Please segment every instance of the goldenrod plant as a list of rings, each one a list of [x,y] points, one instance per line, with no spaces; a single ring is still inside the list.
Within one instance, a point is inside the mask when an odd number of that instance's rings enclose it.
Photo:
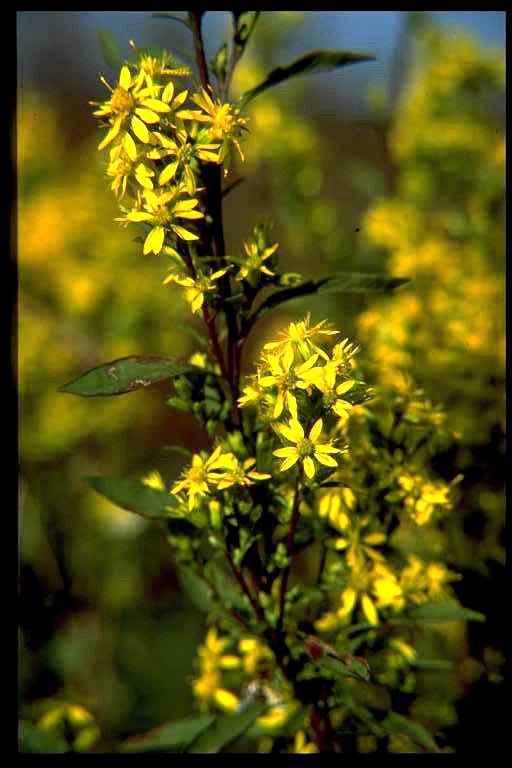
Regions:
[[[261,318],[296,298],[314,295],[407,291],[407,278],[397,275],[339,272],[310,280],[280,269],[281,252],[269,222],[247,222],[247,234],[236,253],[227,252],[222,200],[237,189],[229,174],[244,160],[244,139],[253,128],[245,108],[263,92],[297,75],[331,70],[372,59],[372,55],[341,51],[314,51],[274,70],[234,102],[229,91],[238,64],[257,25],[260,12],[232,12],[233,31],[210,63],[206,60],[202,30],[204,11],[191,11],[186,21],[195,51],[195,71],[167,52],[142,49],[132,42],[133,56],[120,63],[114,84],[101,80],[109,92],[93,106],[102,134],[97,146],[105,158],[105,174],[119,207],[118,223],[133,230],[145,259],[162,266],[161,289],[173,303],[180,292],[192,315],[203,318],[205,343],[189,358],[132,355],[94,367],[61,388],[63,392],[88,397],[123,395],[165,380],[173,382],[167,406],[189,414],[203,427],[206,447],[189,455],[179,476],[166,478],[154,468],[141,469],[138,478],[90,476],[91,487],[116,505],[159,522],[172,548],[185,591],[207,617],[208,629],[199,650],[192,683],[198,714],[126,740],[124,751],[215,752],[231,748],[265,752],[449,752],[442,726],[422,711],[417,682],[420,671],[449,669],[449,661],[421,656],[421,636],[444,622],[484,617],[459,605],[451,585],[460,578],[444,558],[437,526],[456,507],[460,476],[440,480],[431,460],[452,436],[443,428],[444,412],[413,388],[380,390],[362,375],[357,341],[340,332],[325,318],[297,317],[264,343],[255,362],[243,358],[248,336]]]
[[[414,279],[414,292],[397,294],[391,301],[377,302],[358,318],[359,333],[369,349],[368,365],[377,380],[405,392],[419,385],[448,408],[448,427],[458,436],[449,462],[465,473],[465,523],[452,526],[451,546],[461,567],[483,571],[495,563],[504,564],[504,491],[503,480],[505,417],[505,133],[502,108],[505,84],[505,64],[501,52],[483,48],[465,34],[449,35],[428,24],[416,37],[411,71],[393,115],[387,139],[397,181],[391,194],[376,200],[363,218],[362,233],[366,250],[371,252],[395,274],[405,272]]]

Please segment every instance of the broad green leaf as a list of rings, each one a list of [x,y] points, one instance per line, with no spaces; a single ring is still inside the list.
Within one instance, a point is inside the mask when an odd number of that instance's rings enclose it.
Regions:
[[[313,51],[287,65],[278,67],[270,72],[266,79],[252,89],[244,93],[241,100],[243,107],[256,96],[277,84],[296,76],[331,71],[337,68],[357,63],[375,60],[375,56],[371,54],[343,51]]]
[[[255,320],[271,309],[286,301],[317,293],[381,293],[388,292],[408,282],[410,278],[400,278],[381,273],[346,273],[340,272],[316,281],[312,280],[302,283],[296,286],[278,291],[271,295],[263,302],[249,319],[247,323],[247,332]]]
[[[257,701],[251,704],[240,712],[220,716],[208,727],[191,743],[185,751],[189,753],[217,753],[225,746],[242,736],[252,724],[266,709],[268,705],[264,702]]]
[[[99,29],[98,34],[99,40],[104,60],[108,66],[115,70],[120,70],[123,64],[123,60],[118,42],[114,35],[109,31]]]
[[[141,736],[132,737],[121,745],[121,752],[172,752],[181,751],[186,747],[203,731],[212,724],[215,718],[213,715],[194,718],[187,718],[160,726]]]
[[[172,517],[179,521],[180,517],[175,511],[178,505],[177,499],[166,491],[150,487],[139,481],[126,478],[97,476],[85,478],[90,486],[97,492],[105,497],[114,504],[122,508],[148,518],[165,519]],[[184,527],[189,525],[187,521],[183,520]]]
[[[101,365],[87,371],[77,378],[61,387],[58,391],[86,397],[99,396],[112,396],[134,391],[166,379],[189,373],[205,375],[205,371],[198,367],[178,362],[169,358],[158,357],[128,356]]]
[[[69,748],[65,740],[59,735],[53,731],[43,731],[35,725],[26,721],[20,721],[18,725],[18,742],[19,752],[23,753],[52,754],[69,752]]]
[[[437,603],[427,603],[419,605],[409,611],[408,616],[413,619],[419,621],[451,621],[460,620],[485,622],[486,618],[483,614],[465,608],[454,603],[442,602]]]
[[[402,734],[410,738],[416,744],[432,752],[438,752],[440,751],[432,736],[426,728],[404,716],[392,711],[381,723],[384,728],[389,732],[393,733]]]

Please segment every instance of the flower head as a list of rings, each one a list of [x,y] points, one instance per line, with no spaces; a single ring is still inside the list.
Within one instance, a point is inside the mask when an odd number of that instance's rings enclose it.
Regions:
[[[300,460],[307,478],[312,479],[315,475],[316,469],[314,460],[327,467],[337,467],[337,462],[332,456],[343,451],[333,446],[330,442],[324,443],[319,442],[323,426],[322,419],[318,419],[313,425],[307,437],[301,425],[297,419],[292,418],[288,425],[281,425],[278,429],[279,433],[294,446],[279,448],[272,453],[276,456],[284,459],[280,466],[280,471],[286,471],[296,464]]]
[[[195,220],[205,217],[203,213],[195,209],[199,202],[197,198],[184,198],[185,190],[179,186],[169,191],[154,191],[150,189],[144,189],[142,206],[143,210],[133,209],[117,220],[127,223],[132,222],[148,222],[152,224],[152,228],[146,237],[143,250],[144,254],[152,253],[159,254],[164,246],[166,232],[186,241],[198,240],[198,236],[176,222],[180,219]]]
[[[192,313],[194,314],[200,310],[204,303],[206,293],[213,292],[217,289],[215,282],[228,272],[228,267],[208,274],[197,271],[195,278],[185,275],[174,270],[170,272],[164,280],[164,284],[175,283],[185,288],[184,295],[185,299],[191,306]]]

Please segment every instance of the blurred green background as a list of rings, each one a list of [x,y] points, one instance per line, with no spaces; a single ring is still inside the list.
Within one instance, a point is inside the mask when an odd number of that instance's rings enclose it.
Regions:
[[[488,615],[488,623],[465,629],[456,646],[458,677],[450,698],[454,705],[446,723],[457,750],[470,749],[477,739],[474,724],[495,721],[499,709],[503,650],[504,370],[504,12],[264,12],[234,81],[238,93],[257,83],[271,67],[319,46],[374,51],[379,61],[282,85],[252,104],[245,166],[235,166],[232,176],[246,179],[225,203],[228,250],[236,254],[258,217],[272,217],[285,268],[310,277],[337,270],[389,271],[415,280],[391,298],[331,297],[296,302],[266,318],[252,336],[245,355],[246,373],[265,337],[310,309],[315,320],[326,318],[361,345],[369,382],[403,386],[402,369],[435,401],[445,404],[449,428],[458,436],[455,446],[438,460],[438,472],[448,480],[463,471],[462,500],[445,529],[449,564],[464,574],[458,593],[465,605]],[[189,682],[195,650],[205,624],[181,590],[162,530],[112,506],[88,489],[83,477],[96,474],[141,475],[156,467],[168,484],[177,476],[183,460],[163,446],[205,447],[204,437],[189,416],[165,407],[166,384],[116,398],[87,400],[59,394],[57,388],[90,366],[130,354],[169,354],[185,358],[197,347],[186,326],[200,327],[175,289],[162,287],[165,261],[142,256],[134,234],[115,225],[116,208],[105,179],[104,159],[97,153],[98,133],[88,102],[104,93],[97,75],[114,76],[101,59],[97,28],[113,31],[128,56],[128,41],[168,48],[187,60],[192,50],[185,28],[143,13],[91,12],[19,12],[17,121],[20,439],[20,614],[19,706],[21,718],[35,723],[52,700],[76,702],[92,712],[102,733],[94,749],[113,751],[122,739],[193,711]],[[228,13],[216,12],[206,19],[207,44],[211,53],[228,24]]]

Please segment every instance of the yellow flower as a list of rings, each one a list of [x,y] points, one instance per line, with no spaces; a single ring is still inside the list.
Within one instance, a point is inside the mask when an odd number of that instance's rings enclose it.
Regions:
[[[111,98],[99,105],[99,109],[95,110],[93,114],[98,117],[107,117],[110,124],[110,129],[97,147],[100,151],[117,139],[124,148],[128,156],[135,162],[137,153],[135,143],[132,134],[143,144],[149,143],[151,134],[147,126],[160,123],[160,115],[171,112],[171,107],[168,103],[172,97],[174,89],[171,83],[164,89],[161,99],[155,98],[156,93],[160,90],[160,86],[151,86],[144,87],[146,80],[144,72],[140,71],[137,76],[133,77],[128,67],[124,65],[121,70],[117,86],[113,89],[104,78],[100,78],[102,83],[111,91]]]
[[[174,180],[178,172],[183,173],[185,188],[189,195],[195,194],[197,187],[195,175],[190,162],[195,158],[207,162],[219,163],[219,144],[192,143],[185,131],[179,131],[174,134],[174,139],[171,139],[159,132],[153,133],[160,146],[147,152],[148,159],[155,160],[160,160],[166,157],[174,158],[160,173],[158,181],[159,185],[163,186]]]
[[[263,393],[259,387],[251,385],[248,385],[242,388],[243,395],[238,399],[238,403],[240,407],[244,407],[255,403],[259,401],[263,395]]]
[[[274,451],[273,455],[284,459],[280,466],[280,471],[287,471],[301,459],[305,474],[311,480],[314,476],[316,471],[314,459],[324,466],[333,467],[337,466],[336,460],[332,458],[332,454],[342,453],[340,449],[336,448],[330,443],[320,443],[319,440],[323,425],[322,419],[318,419],[313,425],[307,438],[301,425],[296,418],[292,418],[288,425],[282,425],[278,427],[279,433],[295,446],[280,448]]]
[[[278,349],[282,350],[296,345],[305,358],[314,351],[325,360],[329,359],[327,354],[320,348],[311,341],[318,336],[338,335],[338,331],[324,327],[327,321],[322,321],[314,326],[310,327],[310,313],[308,313],[304,320],[297,323],[290,323],[287,331],[280,331],[281,341],[274,342],[270,342],[264,345],[264,349],[273,350]]]
[[[274,659],[270,648],[255,638],[249,637],[240,638],[239,645],[239,649],[243,656],[242,662],[245,674],[250,677],[254,677],[262,662]]]
[[[267,355],[265,361],[270,368],[271,374],[259,378],[259,385],[264,388],[274,387],[278,390],[273,412],[273,418],[278,419],[282,412],[285,404],[292,415],[297,420],[297,401],[291,391],[293,388],[306,389],[310,386],[310,382],[304,380],[303,375],[313,367],[318,358],[317,354],[313,355],[304,363],[296,369],[292,369],[294,361],[294,349],[290,346],[285,349],[281,357],[271,354]]]
[[[356,521],[345,533],[344,537],[338,537],[335,541],[335,549],[342,551],[346,551],[346,560],[350,568],[354,569],[358,569],[362,567],[365,561],[365,556],[375,561],[381,561],[385,558],[373,547],[383,545],[386,540],[386,533],[375,531],[368,533],[363,533],[362,529],[366,527],[370,521],[369,517],[364,517]]]
[[[165,490],[165,485],[162,478],[160,473],[156,470],[153,470],[146,475],[142,480],[142,483],[151,488],[159,490]]]
[[[236,147],[243,162],[244,158],[238,139],[246,128],[247,119],[240,117],[240,110],[229,103],[222,103],[218,98],[214,101],[206,90],[202,88],[201,92],[192,96],[192,100],[200,107],[201,111],[193,110],[183,110],[177,114],[182,119],[190,119],[210,124],[210,136],[213,141],[218,141],[222,143],[219,155],[219,163],[223,162],[229,150],[230,143]]]
[[[279,247],[278,243],[266,248],[262,252],[254,238],[244,242],[244,249],[247,255],[240,267],[239,272],[237,276],[237,280],[247,279],[251,272],[259,272],[270,277],[276,275],[263,263],[272,256]]]
[[[305,378],[315,386],[323,393],[323,401],[326,407],[330,409],[342,419],[346,418],[348,413],[353,407],[351,403],[341,398],[341,396],[350,390],[356,382],[352,379],[347,380],[336,386],[337,365],[329,360],[322,368],[314,369],[306,374]]]
[[[189,67],[182,65],[174,65],[170,54],[164,51],[160,58],[151,55],[146,53],[140,52],[134,41],[130,39],[129,44],[138,55],[137,68],[152,78],[157,78],[164,75],[177,77],[182,76],[184,77],[189,76],[191,71]]]
[[[136,165],[127,154],[122,145],[111,147],[110,154],[110,159],[107,169],[107,175],[114,178],[110,187],[119,201],[125,196],[128,182],[132,175],[140,186],[146,189],[153,189],[152,177],[154,176],[154,172],[141,161]]]
[[[248,458],[241,464],[233,454],[226,454],[227,461],[225,467],[218,473],[217,490],[224,490],[234,485],[243,486],[249,486],[254,484],[254,481],[261,480],[270,479],[272,475],[265,473],[260,473],[251,469],[256,463],[256,459],[252,458]]]
[[[318,752],[318,748],[314,742],[307,743],[305,733],[302,731],[298,731],[295,737],[293,751],[295,753],[310,754]]]
[[[164,245],[166,231],[186,241],[198,240],[198,236],[175,222],[176,219],[200,219],[204,217],[203,213],[194,209],[200,203],[196,198],[180,199],[183,194],[183,187],[177,187],[169,191],[163,192],[157,192],[147,189],[143,193],[144,200],[143,205],[144,210],[134,209],[118,220],[124,222],[151,222],[153,225],[145,240],[143,251],[145,255],[152,252],[156,254],[160,253]]]
[[[173,271],[167,275],[163,284],[175,283],[185,288],[184,296],[186,300],[191,306],[192,313],[194,314],[200,310],[203,305],[205,298],[205,294],[216,290],[215,281],[227,273],[228,269],[226,268],[217,271],[209,275],[197,272],[195,278],[183,275]]]
[[[342,504],[342,494],[338,491],[328,491],[321,498],[318,509],[318,514],[320,518],[326,518],[333,527],[337,528],[341,531],[347,529],[350,523],[350,519]],[[354,496],[352,490],[345,488],[341,491],[347,491]]]
[[[214,471],[215,469],[224,468],[226,461],[226,456],[222,454],[222,449],[219,445],[208,459],[203,460],[199,454],[193,455],[192,464],[184,473],[183,479],[176,482],[171,490],[172,494],[177,495],[186,490],[188,494],[188,506],[190,512],[197,506],[197,498],[209,493],[210,491],[210,485],[214,485],[218,478]]]

